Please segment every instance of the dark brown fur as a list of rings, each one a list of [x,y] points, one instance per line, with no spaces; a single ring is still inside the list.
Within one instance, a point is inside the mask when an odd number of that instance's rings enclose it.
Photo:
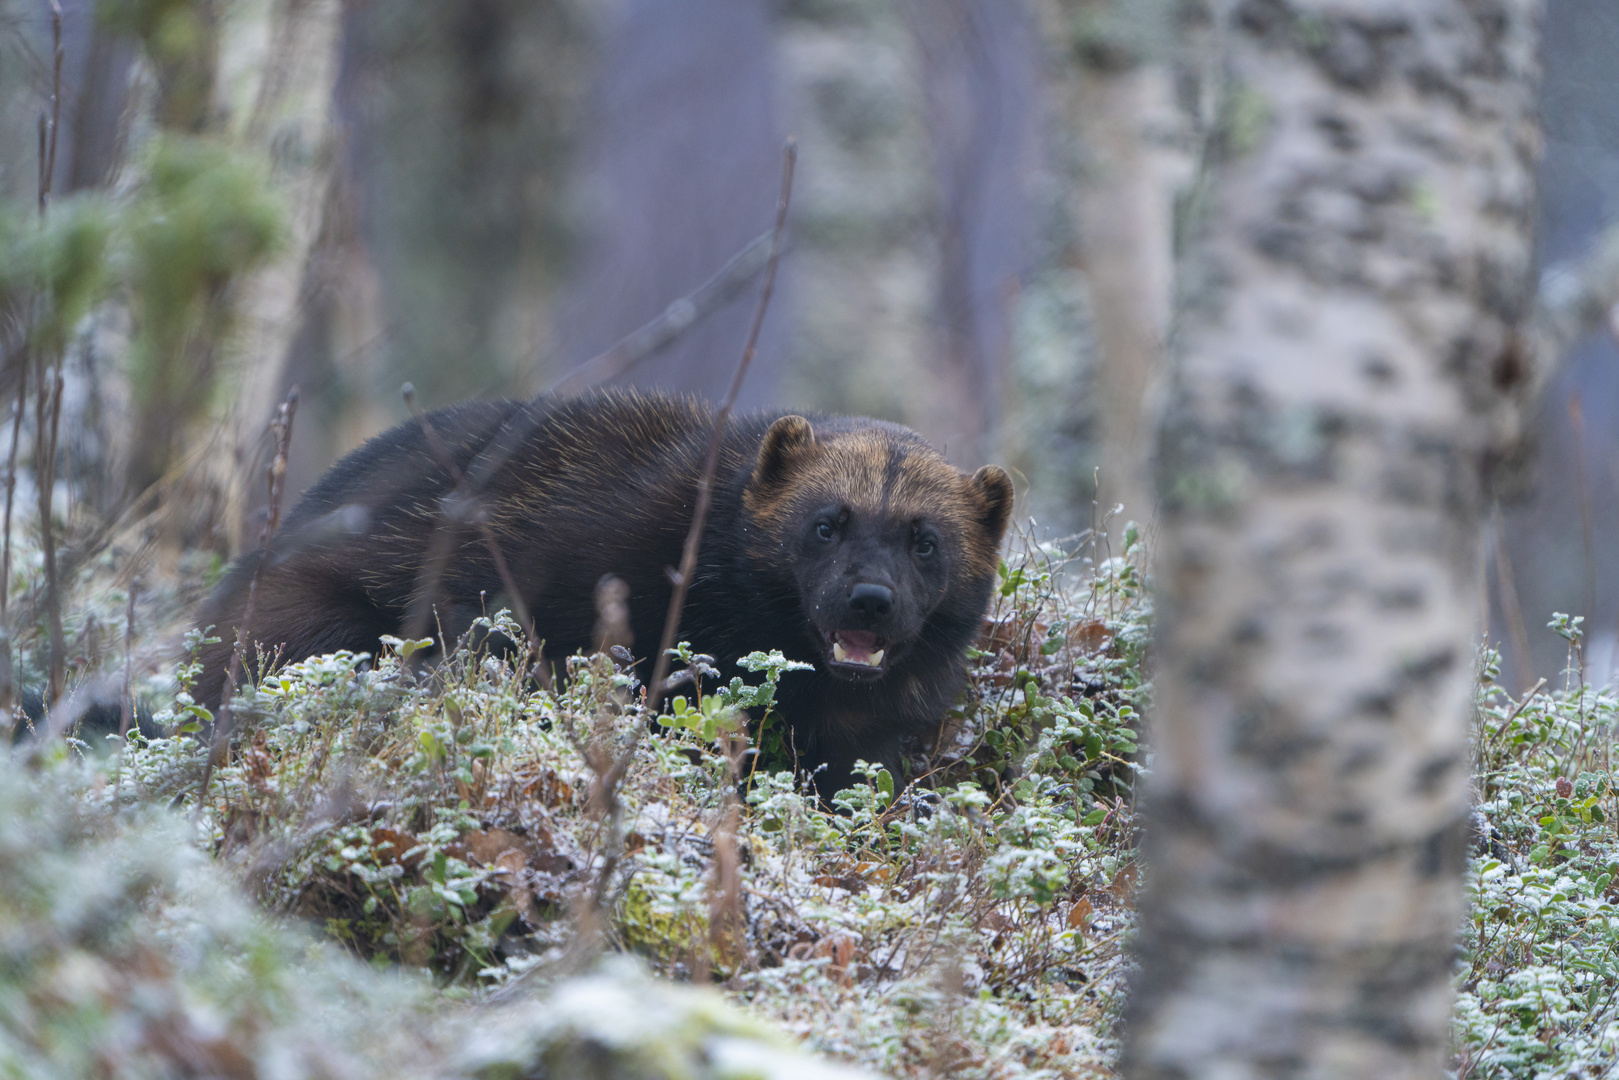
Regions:
[[[987,606],[1013,495],[1006,473],[990,466],[969,477],[952,467],[912,431],[881,421],[754,414],[735,418],[724,436],[711,511],[680,634],[726,666],[750,651],[776,649],[817,669],[783,676],[777,699],[805,767],[825,766],[822,791],[844,784],[857,757],[897,767],[903,742],[933,733],[963,681],[965,656]],[[634,649],[643,658],[656,647],[670,596],[669,568],[678,564],[713,419],[711,409],[688,399],[611,391],[565,402],[469,403],[438,411],[430,417],[460,468],[469,469],[486,446],[516,431],[515,451],[484,487],[483,504],[551,661],[593,646],[596,583],[608,573],[626,581]],[[423,568],[451,481],[413,420],[379,436],[339,462],[291,511],[264,565],[250,638],[288,661],[339,649],[374,652],[379,635],[399,632],[423,582]],[[434,601],[438,623],[453,642],[479,613],[500,605],[501,582],[478,532],[462,527]],[[215,705],[222,693],[234,633],[258,558],[238,559],[201,615],[223,641],[205,651],[198,699]],[[833,636],[853,649],[856,662],[834,663]]]

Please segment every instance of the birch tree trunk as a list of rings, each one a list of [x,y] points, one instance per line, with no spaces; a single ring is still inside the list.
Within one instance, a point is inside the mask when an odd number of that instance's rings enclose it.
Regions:
[[[1462,910],[1469,771],[1466,744],[1487,468],[1514,439],[1528,369],[1516,344],[1531,292],[1529,237],[1535,144],[1538,0],[1242,0],[1211,11],[1223,87],[1181,283],[1181,318],[1160,442],[1162,635],[1139,961],[1126,1021],[1125,1073],[1131,1077],[1439,1076],[1447,1044],[1454,937]]]
[[[1124,70],[1091,69],[1080,81],[1081,129],[1097,164],[1096,174],[1078,198],[1084,231],[1085,273],[1091,291],[1099,357],[1096,386],[1102,454],[1099,500],[1105,507],[1121,503],[1125,509],[1108,523],[1116,551],[1127,519],[1150,520],[1153,510],[1145,468],[1150,442],[1150,423],[1143,404],[1159,370],[1172,290],[1172,197],[1177,162],[1173,150],[1151,142],[1143,130],[1167,111],[1171,97],[1168,65],[1137,63]]]
[[[1082,148],[1083,182],[1072,186],[1069,195],[1080,230],[1081,263],[1090,297],[1097,358],[1093,406],[1101,450],[1097,500],[1105,509],[1121,503],[1125,511],[1107,520],[1113,550],[1118,550],[1128,520],[1150,521],[1154,507],[1147,466],[1154,431],[1145,400],[1160,377],[1173,291],[1173,211],[1176,191],[1186,185],[1189,160],[1174,100],[1174,69],[1171,60],[1171,5],[1163,0],[1047,0],[1049,35],[1061,43],[1067,59],[1057,86],[1064,113]]]

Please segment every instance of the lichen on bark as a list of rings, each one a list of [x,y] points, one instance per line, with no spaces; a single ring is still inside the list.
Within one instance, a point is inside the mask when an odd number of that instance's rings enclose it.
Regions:
[[[1448,1032],[1452,936],[1460,914],[1468,800],[1466,738],[1488,470],[1512,448],[1527,381],[1514,358],[1532,290],[1529,237],[1535,159],[1536,0],[1246,0],[1210,7],[1217,103],[1180,271],[1179,321],[1160,436],[1162,622],[1146,896],[1124,1062],[1128,1076],[1438,1076]]]

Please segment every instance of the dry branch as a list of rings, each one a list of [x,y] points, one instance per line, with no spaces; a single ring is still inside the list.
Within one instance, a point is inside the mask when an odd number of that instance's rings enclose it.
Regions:
[[[544,393],[559,396],[575,394],[591,386],[626,374],[705,317],[737,296],[749,282],[768,266],[774,268],[783,237],[775,230],[759,235],[692,293],[670,303],[660,315],[629,334],[606,350],[579,365],[552,384]]]
[[[712,500],[712,486],[718,463],[718,457],[728,419],[754,355],[763,321],[772,296],[789,206],[796,159],[796,140],[789,140],[785,147],[781,187],[765,279],[745,348],[710,436],[704,468],[698,483],[693,518],[688,533],[649,687],[648,708],[654,712],[660,703],[669,666],[669,652],[675,646],[683,604],[694,572],[702,535]]]
[[[272,539],[279,525],[289,445],[293,422],[299,398],[298,388],[294,386],[279,408],[270,428],[276,440],[276,454],[267,471],[269,507],[259,546],[259,557],[252,576],[227,674],[219,709],[211,735],[210,750],[196,804],[199,814],[207,796],[214,768],[223,762],[228,749],[232,716],[232,700],[243,669],[243,654],[250,640],[250,629],[256,604],[260,578]]]
[[[62,623],[60,581],[52,507],[55,484],[55,460],[58,442],[63,379],[59,366],[48,373],[42,362],[40,369],[36,403],[35,475],[45,583],[49,649],[48,666],[49,675],[46,702],[51,705],[61,697],[65,681],[65,642]]]
[[[783,171],[771,252],[764,283],[747,341],[722,407],[716,415],[708,445],[704,469],[698,481],[693,518],[687,534],[662,636],[647,689],[647,713],[655,714],[665,693],[671,652],[676,642],[681,614],[695,566],[712,498],[712,487],[726,424],[754,355],[763,320],[771,300],[790,200],[797,153],[796,140],[789,139],[783,151]],[[634,727],[630,742],[598,784],[604,814],[616,804],[617,790],[628,770],[645,729],[645,724]],[[593,894],[594,909],[600,910],[609,883],[616,869],[617,852],[608,855]]]
[[[26,405],[27,382],[25,369],[19,382],[18,396],[7,463],[3,529],[4,536],[0,543],[0,717],[4,717],[9,727],[14,721],[11,713],[15,693],[8,603],[12,547],[12,517],[15,488],[17,454]]]
[[[726,423],[754,355],[761,327],[772,295],[789,205],[797,153],[796,140],[789,139],[783,151],[783,172],[769,260],[760,298],[745,346],[722,407],[716,415],[707,450],[704,469],[698,483],[693,517],[687,536],[651,678],[647,685],[646,713],[655,715],[665,691],[669,666],[686,594],[693,574],[711,500],[712,486]],[[627,773],[647,725],[638,723],[633,729],[629,743],[606,772],[598,775],[592,798],[601,817],[613,820],[617,815],[617,791]],[[614,844],[604,859],[591,892],[589,907],[583,919],[592,926],[605,903],[607,892],[622,857],[622,844]]]
[[[119,734],[120,738],[126,737],[134,717],[135,709],[131,694],[132,662],[131,658],[134,628],[136,600],[140,585],[140,578],[131,579],[128,589],[126,612],[126,627],[124,639],[123,683],[120,698],[120,723]]]
[[[51,24],[53,44],[53,67],[49,117],[42,112],[40,116],[38,206],[39,213],[43,216],[47,211],[53,180],[59,129],[62,71],[65,52],[62,41],[62,12],[58,0],[51,0]]]

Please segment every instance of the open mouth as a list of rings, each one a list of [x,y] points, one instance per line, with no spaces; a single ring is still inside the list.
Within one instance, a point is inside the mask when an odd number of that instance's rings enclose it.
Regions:
[[[872,632],[857,630],[837,630],[830,633],[829,640],[832,667],[839,673],[871,678],[882,673],[887,650],[885,642]]]

